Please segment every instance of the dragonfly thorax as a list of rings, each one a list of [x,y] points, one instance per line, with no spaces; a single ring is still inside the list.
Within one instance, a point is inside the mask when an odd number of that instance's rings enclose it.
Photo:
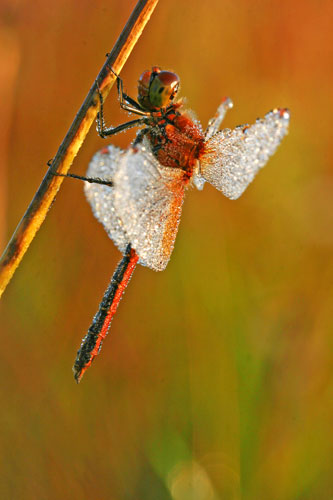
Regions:
[[[179,102],[172,105],[164,112],[156,113],[152,113],[148,129],[147,136],[150,143],[152,152],[157,159],[163,166],[183,169],[186,173],[189,179],[192,175],[194,166],[202,154],[204,147],[204,136],[200,126],[189,117],[186,112],[181,112],[181,103]]]

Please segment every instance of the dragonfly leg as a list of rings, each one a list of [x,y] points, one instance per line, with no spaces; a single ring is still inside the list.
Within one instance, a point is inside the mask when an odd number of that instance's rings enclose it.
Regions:
[[[107,127],[105,123],[104,114],[104,106],[103,97],[101,93],[96,82],[96,84],[98,93],[100,101],[100,110],[97,114],[96,121],[97,125],[96,129],[101,138],[104,138],[108,136],[113,135],[133,127],[142,125],[146,123],[145,118],[139,118],[125,123],[115,127]]]
[[[117,88],[119,100],[121,108],[132,113],[141,115],[146,116],[150,116],[151,113],[148,111],[144,111],[138,103],[124,92],[123,87],[123,81],[115,72],[114,74],[116,75],[117,79]]]
[[[74,174],[68,174],[55,173],[52,175],[56,176],[59,176],[72,178],[84,181],[90,183],[92,183],[104,185],[111,187],[113,186],[113,182],[111,180],[107,180],[99,178],[92,178],[78,175]]]
[[[146,129],[143,129],[138,132],[136,137],[133,143],[133,147],[137,146],[138,144],[142,143],[143,140],[145,136],[149,131],[149,128],[144,128]]]
[[[218,108],[216,113],[214,117],[213,118],[209,120],[207,128],[205,134],[205,140],[207,140],[211,138],[214,134],[218,132],[220,126],[224,118],[227,111],[233,107],[233,103],[231,99],[229,97],[225,97],[222,101],[222,102]]]
[[[132,120],[115,127],[105,127],[105,123],[104,126],[105,128],[100,129],[99,125],[97,120],[97,131],[101,138],[104,138],[108,136],[114,135],[118,133],[134,127],[140,126],[146,124],[146,120],[145,118],[141,118],[141,119]]]
[[[121,108],[129,112],[143,116],[150,116],[151,113],[143,110],[140,105],[123,91],[123,80],[112,70],[117,78],[117,90]],[[106,127],[104,116],[104,104],[103,97],[101,93],[97,81],[96,83],[97,91],[99,96],[100,104],[100,110],[97,114],[97,129],[98,133],[102,138],[106,135],[111,135],[111,133],[106,134],[104,131],[112,129],[112,127]],[[121,129],[114,132],[114,134],[124,130],[122,127]]]

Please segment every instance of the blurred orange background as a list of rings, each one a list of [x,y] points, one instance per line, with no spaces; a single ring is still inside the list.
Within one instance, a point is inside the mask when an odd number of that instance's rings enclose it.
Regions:
[[[70,371],[74,358],[120,256],[101,225],[94,218],[79,181],[65,181],[46,220],[1,299],[0,428],[1,499],[113,499],[192,500],[242,499],[325,500],[333,498],[333,342],[332,315],[333,311],[332,100],[333,45],[331,1],[200,0],[184,1],[161,1],[122,72],[126,91],[135,98],[137,80],[142,71],[155,65],[178,72],[182,82],[181,92],[205,126],[225,94],[234,99],[234,109],[226,116],[225,127],[250,122],[277,106],[291,108],[291,131],[269,163],[237,202],[228,200],[208,184],[202,192],[192,190],[187,195],[174,253],[166,270],[157,274],[139,265],[121,304],[101,354],[78,387]],[[132,11],[135,0],[47,1],[1,0],[0,75],[1,114],[0,139],[0,238],[2,251],[44,176],[47,160],[53,157],[94,79]],[[104,143],[92,129],[71,170],[83,176],[90,158]],[[113,89],[105,107],[107,123],[118,124],[127,120]],[[134,130],[112,138],[113,143],[126,148],[135,135]]]

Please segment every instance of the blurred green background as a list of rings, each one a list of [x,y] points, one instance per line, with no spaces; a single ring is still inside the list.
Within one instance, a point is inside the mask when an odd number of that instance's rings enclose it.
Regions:
[[[182,84],[181,92],[205,126],[225,94],[232,97],[235,106],[224,122],[229,127],[253,121],[277,105],[292,109],[290,135],[239,201],[230,201],[208,184],[202,192],[188,191],[175,249],[166,271],[158,274],[139,265],[116,315],[102,353],[77,387],[70,368],[120,255],[85,201],[81,183],[66,180],[46,220],[0,302],[1,323],[0,378],[0,499],[187,500],[247,499],[333,500],[333,275],[332,78],[333,68],[332,1],[161,0],[122,73],[128,94],[136,96],[136,82],[142,71],[156,64],[179,73]],[[3,249],[24,212],[86,94],[134,6],[136,1],[96,0],[64,0],[52,1],[1,0],[0,51],[0,236]],[[92,129],[71,170],[83,175],[91,155],[105,144]],[[106,120],[114,125],[126,121],[113,89],[106,105]],[[125,148],[134,137],[135,130],[115,137],[111,142]]]

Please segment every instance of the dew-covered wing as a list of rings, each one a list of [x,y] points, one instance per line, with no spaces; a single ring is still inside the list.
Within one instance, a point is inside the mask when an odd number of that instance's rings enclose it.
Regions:
[[[85,193],[95,216],[104,226],[108,234],[123,254],[129,242],[128,236],[124,230],[121,220],[116,212],[114,204],[114,188],[108,186],[97,184],[85,183],[84,188]],[[125,151],[110,144],[94,155],[88,167],[87,176],[93,178],[98,178],[109,181],[113,181],[115,173],[119,168],[122,156],[125,154]]]
[[[85,188],[86,195],[95,216],[104,226],[110,237],[123,253],[129,242],[140,257],[139,263],[155,270],[163,270],[166,266],[172,252],[180,218],[184,192],[184,172],[179,169],[162,166],[155,158],[147,147],[142,145],[124,151],[111,145],[94,155],[91,161],[86,176],[113,181],[113,187],[86,183]]]
[[[275,109],[265,115],[265,119],[259,119],[252,125],[240,126],[233,130],[228,129],[218,132],[206,142],[204,153],[200,159],[201,165],[201,174],[203,178],[214,186],[230,199],[237,199],[253,179],[259,169],[263,167],[276,150],[282,139],[288,131],[289,119],[289,111],[285,109]]]
[[[129,148],[122,157],[114,176],[114,207],[130,243],[140,257],[139,262],[155,270],[163,270],[166,266],[172,252],[180,218],[184,194],[185,179],[184,172],[180,169],[162,166],[146,146],[141,145],[135,148]]]

